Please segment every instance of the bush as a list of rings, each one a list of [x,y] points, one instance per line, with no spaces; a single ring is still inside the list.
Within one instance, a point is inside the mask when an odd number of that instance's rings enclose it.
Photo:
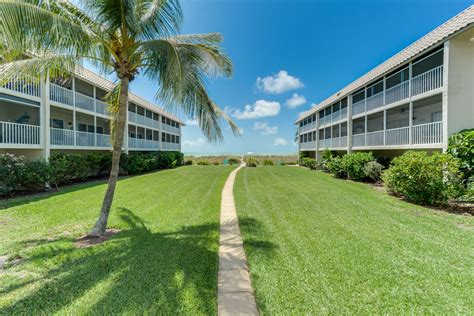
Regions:
[[[390,167],[383,175],[383,181],[394,193],[402,195],[408,199],[418,203],[432,204],[445,203],[451,198],[458,196],[460,191],[460,172],[459,168],[460,164],[458,160],[452,156],[448,154],[435,153],[431,156],[424,152],[409,151],[393,160]]]
[[[220,165],[221,164],[217,161],[216,161],[212,164],[216,165]]]
[[[269,159],[265,159],[264,161],[263,159],[263,165],[269,166],[273,166],[274,164],[274,162],[273,161]]]
[[[199,160],[197,163],[197,165],[209,165],[211,164],[209,160]]]
[[[341,157],[336,157],[332,158],[326,163],[326,167],[328,171],[335,175],[336,177],[353,179],[354,180],[362,180],[367,177],[366,173],[364,169],[367,163],[374,160],[372,153],[357,152],[345,155]]]
[[[460,168],[464,175],[464,179],[466,180],[474,176],[474,128],[469,130],[463,130],[450,136],[448,140],[448,147],[447,152],[454,157],[459,159],[460,163]]]
[[[309,168],[313,170],[316,169],[317,163],[315,159],[307,157],[304,157],[302,160],[302,162],[303,166]]]
[[[22,171],[24,167],[24,156],[15,156],[11,154],[2,154],[0,157],[0,195],[4,195],[9,194],[20,186],[22,174]]]
[[[345,168],[343,166],[342,158],[340,157],[335,157],[328,161],[325,166],[326,170],[332,174],[339,178],[347,178],[347,172]]]
[[[184,163],[184,165],[193,165],[193,161],[191,160],[186,160]]]
[[[240,164],[240,160],[236,158],[229,158],[228,161],[229,165],[233,165]]]
[[[380,181],[381,179],[382,172],[384,168],[384,166],[376,161],[369,161],[364,167],[364,173],[366,177],[371,179],[376,182]]]
[[[21,171],[21,181],[20,186],[22,190],[44,190],[45,188],[49,188],[51,177],[51,169],[49,165],[45,160],[34,161],[25,163],[23,168]]]
[[[246,165],[248,167],[257,167],[258,165],[258,161],[255,159],[251,158],[247,160]]]

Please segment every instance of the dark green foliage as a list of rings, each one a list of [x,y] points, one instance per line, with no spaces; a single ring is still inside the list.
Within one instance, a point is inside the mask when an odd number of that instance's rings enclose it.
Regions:
[[[53,186],[57,188],[61,185],[84,181],[90,178],[95,178],[103,176],[110,172],[112,156],[110,152],[102,153],[94,153],[82,155],[78,154],[64,154],[62,153],[51,156],[48,162],[42,160],[34,161],[26,161],[22,155],[18,157],[10,154],[0,155],[0,195],[7,195],[15,191],[27,191],[34,190],[38,191]],[[129,155],[122,154],[121,159],[121,173],[134,175],[161,169],[170,168],[183,164],[183,154],[179,152],[158,152],[156,153],[133,153]]]
[[[264,161],[263,159],[263,165],[269,166],[273,166],[274,164],[274,162],[273,161],[269,159],[265,159]]]
[[[376,161],[369,161],[364,167],[363,171],[364,169],[365,176],[376,182],[380,181],[384,167],[383,165]]]
[[[342,178],[347,178],[355,180],[362,180],[368,177],[364,169],[367,163],[374,160],[372,153],[358,152],[345,155],[341,157],[337,157],[331,158],[326,165],[329,171],[336,176]]]
[[[447,152],[449,153],[454,157],[460,159],[460,169],[464,174],[464,178],[467,179],[474,177],[474,129],[470,129],[468,130],[463,130],[450,136],[448,140],[448,147]]]
[[[186,160],[185,162],[184,160],[184,165],[192,165],[193,163],[193,161],[191,160]]]
[[[199,160],[197,163],[197,165],[211,165],[210,161],[208,160]]]
[[[256,159],[250,158],[246,161],[246,167],[257,167],[258,165],[258,161]]]
[[[219,165],[221,164],[217,161],[216,161],[212,164],[215,165]]]
[[[384,182],[394,193],[402,195],[408,199],[418,203],[434,204],[445,203],[451,198],[459,196],[460,191],[460,178],[461,174],[459,170],[460,165],[459,160],[448,154],[435,153],[429,156],[426,152],[421,152],[409,151],[393,160],[389,169],[383,175]]]
[[[239,159],[235,158],[229,158],[228,161],[229,165],[235,165],[240,163]]]
[[[315,159],[307,157],[304,157],[302,160],[302,165],[305,167],[309,168],[313,170],[316,169],[317,165],[317,163]]]

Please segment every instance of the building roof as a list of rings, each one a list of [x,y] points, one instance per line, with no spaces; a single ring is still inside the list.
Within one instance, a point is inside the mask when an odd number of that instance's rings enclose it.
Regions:
[[[318,110],[361,88],[375,79],[395,69],[411,59],[421,54],[435,45],[444,41],[454,34],[471,26],[474,22],[474,5],[472,5],[438,27],[398,53],[392,57],[357,79],[339,91],[320,103],[314,106],[309,110],[301,114],[295,123],[297,123],[308,116],[313,114]]]
[[[84,67],[80,66],[76,66],[75,76],[82,80],[86,81],[103,89],[109,91],[113,89],[115,85],[113,82],[107,79]],[[156,112],[177,122],[184,126],[185,124],[180,119],[173,115],[167,112],[161,107],[140,97],[136,94],[130,93],[129,96],[129,101],[130,101],[143,107]]]

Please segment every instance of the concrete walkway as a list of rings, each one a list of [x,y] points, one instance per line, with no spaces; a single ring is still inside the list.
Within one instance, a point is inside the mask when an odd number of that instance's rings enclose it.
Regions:
[[[237,173],[244,165],[241,165],[229,175],[224,187],[222,194],[220,222],[220,236],[219,259],[218,284],[218,316],[231,315],[258,315],[255,299],[252,288],[245,255],[237,217],[233,194],[233,187],[235,178]]]

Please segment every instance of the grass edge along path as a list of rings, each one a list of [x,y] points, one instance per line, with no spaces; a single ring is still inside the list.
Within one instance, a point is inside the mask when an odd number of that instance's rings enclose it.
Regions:
[[[474,217],[446,213],[408,203],[379,191],[363,183],[337,179],[328,174],[295,167],[260,167],[254,168],[244,168],[237,176],[234,188],[234,193],[239,221],[258,307],[263,313],[276,314],[404,314],[470,314],[474,309],[472,297],[474,286]]]

